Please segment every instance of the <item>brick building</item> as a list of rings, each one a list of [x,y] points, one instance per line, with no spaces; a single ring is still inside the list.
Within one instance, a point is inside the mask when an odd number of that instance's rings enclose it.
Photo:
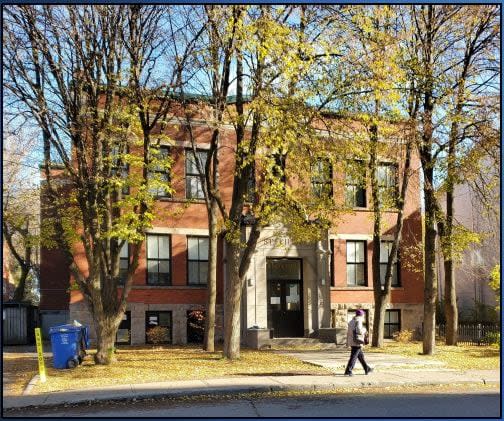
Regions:
[[[366,309],[368,326],[373,323],[372,250],[372,213],[366,188],[356,187],[349,178],[329,171],[331,178],[325,181],[334,187],[334,200],[345,200],[343,194],[352,201],[350,211],[316,244],[294,244],[281,226],[270,227],[263,230],[250,266],[243,295],[241,324],[243,341],[254,346],[267,342],[271,337],[316,337],[333,340],[335,333],[339,342],[343,341],[347,320],[357,308]],[[157,325],[168,327],[171,344],[182,344],[199,337],[195,332],[194,310],[204,310],[206,299],[206,267],[208,256],[208,227],[206,209],[190,143],[184,125],[174,118],[166,130],[173,141],[165,149],[175,159],[169,176],[175,193],[169,197],[158,191],[152,227],[147,233],[129,297],[127,311],[117,337],[119,343],[141,344],[147,342],[146,330]],[[422,321],[423,285],[421,261],[413,262],[403,251],[394,280],[391,300],[386,317],[386,336],[390,337],[394,331],[402,329],[420,330]],[[68,290],[70,277],[57,251],[43,251],[42,256],[41,297],[41,311],[57,311],[83,323],[92,324],[82,294],[76,290]],[[405,219],[401,251],[421,242],[421,225],[418,171],[415,171],[409,187],[405,209]],[[233,184],[235,135],[233,125],[224,126],[222,134],[223,146],[220,150],[221,191],[224,202],[230,204]],[[226,280],[223,241],[219,243],[217,301],[217,338],[222,338],[223,292]],[[201,113],[192,119],[192,128],[197,140],[198,155],[203,159],[209,147],[210,127]],[[393,230],[396,212],[384,212],[384,255]],[[385,162],[382,171],[400,168],[401,162]],[[122,268],[128,264],[128,247],[122,250]],[[77,249],[81,256],[78,263],[85,267],[84,251]],[[419,168],[418,156],[413,157],[413,168]]]

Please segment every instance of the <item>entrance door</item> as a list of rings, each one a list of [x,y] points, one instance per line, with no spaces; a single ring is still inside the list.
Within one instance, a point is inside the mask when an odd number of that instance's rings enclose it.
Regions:
[[[274,337],[303,337],[304,331],[302,293],[302,270],[301,259],[267,259],[268,304],[268,328],[273,329]]]

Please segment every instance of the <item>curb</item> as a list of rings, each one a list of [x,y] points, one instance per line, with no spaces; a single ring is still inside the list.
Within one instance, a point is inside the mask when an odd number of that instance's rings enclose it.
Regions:
[[[4,410],[10,410],[45,407],[43,408],[73,405],[97,403],[107,401],[134,401],[157,398],[175,398],[205,396],[220,396],[234,394],[245,394],[298,391],[328,391],[361,388],[404,386],[428,386],[452,384],[467,385],[471,384],[478,385],[499,385],[500,381],[482,379],[478,381],[474,379],[458,380],[455,384],[450,381],[414,381],[410,382],[384,381],[373,382],[364,380],[350,384],[342,385],[335,382],[329,382],[321,384],[308,384],[288,385],[273,381],[274,384],[238,386],[214,386],[196,387],[185,390],[166,390],[161,389],[149,391],[136,390],[135,386],[131,385],[121,391],[101,392],[95,397],[92,393],[75,390],[73,395],[59,401],[52,394],[38,395],[31,395],[25,398],[21,397],[4,399],[3,406]],[[29,384],[25,390],[29,388]]]
[[[24,389],[22,393],[23,397],[24,396],[30,395],[33,388],[38,382],[40,377],[39,374],[36,374],[30,381]]]

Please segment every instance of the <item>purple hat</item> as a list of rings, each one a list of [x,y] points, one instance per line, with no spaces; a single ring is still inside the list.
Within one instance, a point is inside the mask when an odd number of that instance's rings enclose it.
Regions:
[[[364,311],[360,309],[358,309],[355,314],[357,315],[355,316],[362,316],[364,315]]]

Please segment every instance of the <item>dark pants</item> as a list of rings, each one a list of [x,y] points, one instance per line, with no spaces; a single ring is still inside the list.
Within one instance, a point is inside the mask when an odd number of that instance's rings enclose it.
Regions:
[[[352,345],[351,350],[351,354],[345,372],[345,374],[351,373],[354,367],[357,360],[357,358],[360,362],[366,373],[369,369],[369,367],[366,362],[361,347],[353,347]]]

